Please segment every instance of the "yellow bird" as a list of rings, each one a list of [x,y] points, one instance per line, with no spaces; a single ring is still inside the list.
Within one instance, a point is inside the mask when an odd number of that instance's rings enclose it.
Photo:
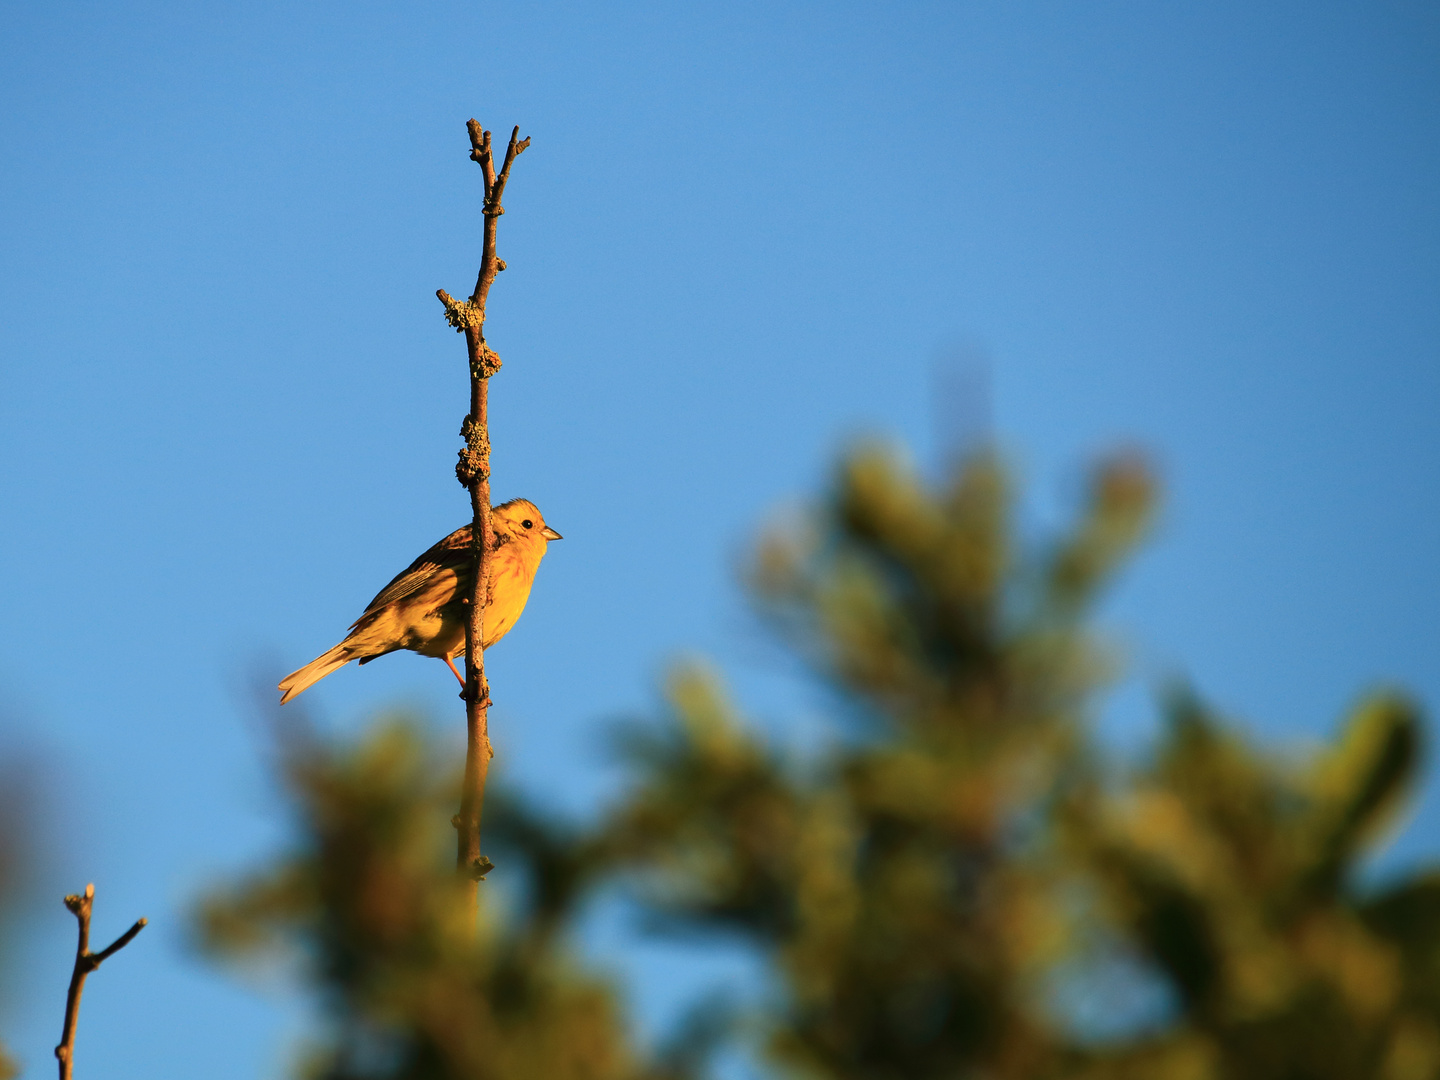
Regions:
[[[466,600],[471,594],[471,525],[465,525],[431,547],[395,578],[370,603],[343,641],[278,683],[282,705],[352,659],[361,664],[403,648],[443,660],[464,686],[464,680],[452,661],[465,653]],[[495,540],[491,562],[491,592],[483,623],[483,649],[491,646],[510,630],[524,610],[536,571],[550,541],[562,539],[560,534],[546,525],[534,503],[517,498],[492,509]]]

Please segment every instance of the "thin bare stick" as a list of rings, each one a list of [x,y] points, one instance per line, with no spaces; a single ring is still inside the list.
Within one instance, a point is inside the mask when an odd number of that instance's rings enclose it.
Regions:
[[[87,884],[83,895],[67,895],[64,900],[65,906],[76,916],[78,924],[78,941],[74,966],[68,990],[62,1039],[55,1049],[55,1055],[58,1061],[60,1080],[71,1080],[73,1069],[73,1050],[81,998],[86,978],[108,958],[130,943],[148,923],[148,919],[140,918],[122,935],[97,954],[89,951],[89,935],[94,893],[94,884]]]
[[[470,408],[460,431],[466,442],[456,467],[457,478],[469,491],[472,509],[473,574],[466,631],[466,676],[463,696],[466,702],[467,750],[460,811],[454,820],[457,830],[457,867],[470,883],[469,899],[472,905],[478,900],[478,883],[493,865],[480,851],[480,831],[489,762],[493,754],[488,734],[489,687],[485,675],[482,649],[484,612],[490,591],[490,557],[495,541],[490,504],[490,444],[488,432],[488,380],[501,366],[500,358],[488,347],[484,335],[487,296],[496,276],[507,265],[495,255],[498,219],[504,212],[501,201],[513,162],[530,144],[529,138],[520,141],[518,126],[513,129],[498,175],[491,147],[491,134],[472,118],[467,124],[471,147],[470,157],[483,168],[484,185],[482,257],[475,288],[468,301],[457,301],[443,290],[436,291],[451,325],[465,334],[471,379]]]

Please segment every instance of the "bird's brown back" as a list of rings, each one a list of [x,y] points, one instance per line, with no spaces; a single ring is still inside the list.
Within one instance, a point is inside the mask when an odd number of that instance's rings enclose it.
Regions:
[[[442,571],[449,570],[455,574],[463,591],[468,589],[471,566],[471,525],[465,525],[450,534],[425,551],[386,585],[369,603],[359,619],[352,625],[352,629],[369,615],[390,604],[420,591]]]

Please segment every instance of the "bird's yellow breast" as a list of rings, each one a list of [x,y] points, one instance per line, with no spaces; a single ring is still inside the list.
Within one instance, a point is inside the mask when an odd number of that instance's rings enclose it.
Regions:
[[[542,553],[534,545],[518,539],[501,545],[492,555],[490,602],[487,606],[483,620],[483,647],[488,648],[505,635],[523,613]]]

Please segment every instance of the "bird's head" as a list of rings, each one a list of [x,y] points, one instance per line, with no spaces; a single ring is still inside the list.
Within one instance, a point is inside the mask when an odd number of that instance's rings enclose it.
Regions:
[[[497,534],[505,535],[513,540],[536,548],[543,554],[549,541],[563,539],[560,534],[546,525],[537,507],[526,499],[513,499],[493,508],[492,518]]]

